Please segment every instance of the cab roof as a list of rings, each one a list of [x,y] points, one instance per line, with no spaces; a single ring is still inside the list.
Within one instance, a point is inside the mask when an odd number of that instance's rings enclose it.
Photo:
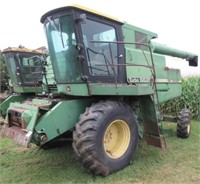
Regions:
[[[124,22],[112,16],[105,14],[89,8],[79,5],[75,4],[71,4],[73,5],[69,5],[64,7],[59,7],[61,8],[54,9],[46,13],[42,16],[40,21],[42,22],[40,23],[44,23],[45,19],[49,16],[51,16],[51,15],[56,13],[65,11],[66,10],[72,9],[79,10],[90,13],[103,17],[107,18],[116,22],[122,23]]]

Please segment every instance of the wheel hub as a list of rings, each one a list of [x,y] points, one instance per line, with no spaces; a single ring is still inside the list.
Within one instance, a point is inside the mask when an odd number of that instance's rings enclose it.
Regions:
[[[107,128],[104,135],[104,149],[107,155],[112,158],[116,159],[122,156],[126,151],[127,150],[130,143],[130,139],[131,135],[130,134],[130,130],[126,122],[122,120],[114,120]]]

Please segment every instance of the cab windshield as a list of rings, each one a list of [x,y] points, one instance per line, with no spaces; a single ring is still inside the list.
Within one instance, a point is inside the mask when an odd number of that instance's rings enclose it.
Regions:
[[[71,16],[67,15],[69,16],[64,16],[59,18],[51,19],[49,17],[49,22],[47,23],[45,28],[46,30],[47,37],[50,54],[52,60],[52,64],[54,69],[54,73],[56,80],[57,83],[67,83],[82,82],[81,78],[82,74],[80,62],[77,59],[76,40],[75,32],[73,24],[73,20]]]
[[[14,54],[8,53],[4,54],[6,53],[2,54],[4,55],[7,68],[11,81],[12,85],[18,85],[19,81],[17,76],[16,75],[17,64],[14,57]]]

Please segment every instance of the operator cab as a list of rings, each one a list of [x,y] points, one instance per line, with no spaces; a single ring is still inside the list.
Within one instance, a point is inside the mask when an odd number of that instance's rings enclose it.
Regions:
[[[113,83],[116,79],[118,83],[123,82],[124,77],[120,77],[124,74],[124,68],[117,66],[123,63],[124,52],[123,45],[114,43],[116,41],[123,40],[121,26],[123,23],[118,20],[108,16],[104,16],[85,8],[77,6],[69,6],[50,11],[42,16],[41,21],[45,25],[45,29],[47,37],[50,54],[53,62],[54,73],[57,84],[78,83],[89,82],[93,83],[98,82]],[[112,41],[113,43],[107,43]]]
[[[4,49],[2,53],[5,59],[6,64],[10,78],[12,87],[13,87],[14,92],[23,93],[25,92],[32,93],[41,91],[41,82],[43,78],[43,66],[42,62],[45,61],[47,55],[48,54],[41,50],[32,50],[22,47],[17,48],[13,48],[9,47],[10,48]]]

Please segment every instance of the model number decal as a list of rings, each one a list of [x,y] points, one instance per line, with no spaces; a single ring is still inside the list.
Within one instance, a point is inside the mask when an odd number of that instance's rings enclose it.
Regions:
[[[150,79],[146,78],[128,78],[128,83],[133,83],[142,82],[146,83],[150,82]]]

